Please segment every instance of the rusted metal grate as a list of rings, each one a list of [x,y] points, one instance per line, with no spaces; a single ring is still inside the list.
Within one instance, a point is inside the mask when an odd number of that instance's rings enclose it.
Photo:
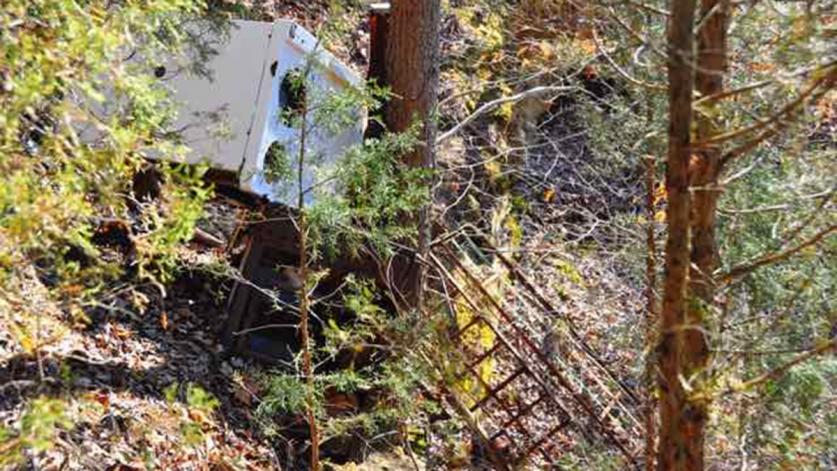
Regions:
[[[640,404],[633,391],[623,385],[582,339],[569,319],[559,319],[564,324],[560,352],[548,351],[543,344],[544,319],[554,320],[558,312],[515,265],[497,250],[492,254],[507,270],[511,288],[503,300],[492,294],[475,270],[462,261],[467,256],[454,239],[435,246],[430,262],[451,303],[461,303],[472,315],[450,335],[463,357],[456,369],[457,384],[468,386],[447,389],[448,395],[479,419],[479,427],[495,466],[508,469],[526,464],[538,467],[559,467],[562,455],[573,447],[592,444],[622,456],[629,467],[637,466],[643,431],[642,424],[634,415]],[[481,367],[488,362],[492,374],[486,375]],[[491,342],[478,339],[488,336]],[[454,312],[458,306],[449,306]]]

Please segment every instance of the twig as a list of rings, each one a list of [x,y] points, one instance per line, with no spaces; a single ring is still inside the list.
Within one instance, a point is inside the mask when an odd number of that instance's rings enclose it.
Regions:
[[[782,261],[789,258],[804,249],[820,242],[837,230],[837,224],[833,224],[819,232],[807,240],[789,249],[779,252],[762,256],[751,262],[745,263],[732,268],[720,278],[723,283],[728,283],[757,269],[766,265]]]
[[[631,83],[638,86],[654,90],[667,90],[666,86],[642,81],[633,77],[616,63],[604,49],[604,47],[600,41],[596,32],[596,28],[591,28],[592,37],[597,49],[616,72]]]
[[[788,362],[774,369],[764,373],[752,379],[731,387],[731,392],[741,392],[752,388],[768,381],[777,379],[785,375],[793,367],[811,358],[824,353],[830,350],[837,348],[837,337],[817,347],[797,356]]]
[[[494,109],[507,103],[517,102],[527,98],[552,93],[556,94],[576,90],[578,87],[570,86],[539,86],[514,95],[493,100],[482,105],[475,111],[452,128],[441,135],[436,139],[436,145],[439,145],[456,134],[466,126],[481,116]]]
[[[837,76],[837,69],[833,69],[820,78],[814,81],[793,100],[777,112],[767,118],[758,120],[755,124],[742,128],[713,136],[700,142],[697,142],[692,145],[693,148],[700,148],[730,140],[763,128],[773,123],[778,121],[785,116],[793,112],[825,82],[827,86],[823,87],[826,91]]]
[[[246,329],[240,330],[233,333],[233,336],[239,336],[248,334],[254,332],[275,328],[290,328],[297,329],[300,327],[296,324],[268,324]]]

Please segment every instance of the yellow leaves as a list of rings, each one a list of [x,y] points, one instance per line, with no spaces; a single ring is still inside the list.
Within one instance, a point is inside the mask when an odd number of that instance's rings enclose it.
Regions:
[[[665,210],[661,210],[654,213],[654,220],[659,223],[664,223],[666,219],[666,212]]]
[[[593,40],[589,39],[575,39],[574,43],[576,47],[588,55],[592,55],[596,54],[597,50],[596,46]]]
[[[521,65],[525,68],[539,67],[554,61],[558,55],[558,48],[550,41],[544,39],[539,41],[527,41],[521,42],[516,52],[517,58],[521,61]]]
[[[542,198],[544,203],[551,203],[555,200],[556,194],[556,190],[552,188],[548,188],[543,191],[543,193]]]
[[[551,261],[552,265],[569,281],[574,284],[582,286],[584,285],[584,279],[576,266],[569,262],[561,259],[556,258]]]
[[[188,415],[190,419],[194,421],[203,426],[214,425],[214,422],[209,414],[212,413],[201,409],[190,408],[188,411]]]
[[[506,122],[510,121],[512,117],[514,109],[514,102],[508,102],[503,104],[495,110],[494,115]],[[500,92],[503,96],[508,96],[513,94],[513,91],[510,86],[506,83],[502,83],[498,88]]]
[[[503,46],[504,40],[504,22],[501,16],[493,12],[489,13],[480,26],[475,29],[477,35],[485,44],[487,49],[492,50],[496,50]]]
[[[541,59],[546,62],[550,61],[555,59],[557,55],[557,48],[551,42],[544,40],[537,42],[537,48]]]
[[[485,170],[488,177],[491,182],[495,182],[498,178],[499,179],[502,173],[502,166],[500,162],[496,160],[488,160],[483,165]]]
[[[84,328],[90,325],[92,321],[85,311],[76,303],[72,303],[69,308],[70,318],[72,322],[74,328]]]
[[[655,208],[661,205],[664,205],[667,199],[667,193],[665,185],[662,181],[657,187],[654,192],[653,197],[653,205]],[[665,222],[666,218],[666,213],[665,209],[660,209],[654,212],[654,221],[661,223]]]
[[[37,348],[37,343],[33,335],[26,329],[17,323],[13,323],[11,329],[14,336],[25,353],[28,355],[34,354]]]

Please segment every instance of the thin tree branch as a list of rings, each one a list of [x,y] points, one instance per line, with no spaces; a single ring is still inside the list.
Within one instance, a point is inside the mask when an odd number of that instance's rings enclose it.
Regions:
[[[815,67],[810,67],[804,68],[778,78],[769,79],[749,84],[736,89],[726,90],[722,92],[705,96],[693,102],[693,106],[699,106],[705,103],[715,102],[720,100],[765,87],[779,82],[779,80],[807,74],[813,72],[826,69],[835,65],[837,61],[832,61]]]
[[[486,103],[481,106],[474,112],[452,128],[441,135],[436,139],[436,145],[439,145],[455,135],[465,127],[481,116],[507,103],[513,103],[528,98],[551,93],[558,94],[578,89],[573,86],[539,86],[514,95],[497,99]]]
[[[592,38],[598,51],[618,74],[620,75],[631,83],[638,86],[654,90],[666,90],[667,86],[642,81],[633,77],[620,67],[610,56],[600,41],[596,32],[596,28],[591,28]]]
[[[831,340],[813,349],[798,355],[788,362],[770,371],[764,373],[752,379],[731,387],[731,392],[742,392],[764,383],[768,381],[777,379],[783,376],[792,368],[807,360],[816,356],[827,352],[837,347],[837,338],[832,338]]]
[[[804,249],[820,242],[836,231],[837,231],[837,224],[833,224],[819,232],[807,240],[789,249],[760,257],[753,261],[742,264],[732,268],[726,274],[721,277],[722,283],[728,283],[735,279],[751,273],[753,271],[766,265],[786,260]]]
[[[816,80],[795,99],[780,110],[774,114],[765,119],[759,120],[753,125],[724,133],[719,134],[705,140],[693,144],[692,148],[700,148],[730,140],[761,129],[768,126],[794,111],[824,83],[826,83],[825,90],[829,89],[837,74],[837,69],[833,69],[822,77]]]

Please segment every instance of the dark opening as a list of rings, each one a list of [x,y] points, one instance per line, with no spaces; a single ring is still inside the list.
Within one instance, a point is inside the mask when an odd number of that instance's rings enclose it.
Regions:
[[[162,78],[165,76],[166,72],[167,71],[165,66],[161,65],[156,67],[155,66],[153,73],[156,78]]]
[[[299,69],[293,69],[285,75],[280,86],[279,97],[279,104],[282,122],[287,126],[292,126],[296,120],[302,113],[306,98],[307,91],[303,74]]]
[[[273,142],[269,147],[265,155],[264,172],[265,180],[269,183],[276,183],[290,178],[291,174],[291,170],[289,162],[287,150],[284,145],[278,142]]]

